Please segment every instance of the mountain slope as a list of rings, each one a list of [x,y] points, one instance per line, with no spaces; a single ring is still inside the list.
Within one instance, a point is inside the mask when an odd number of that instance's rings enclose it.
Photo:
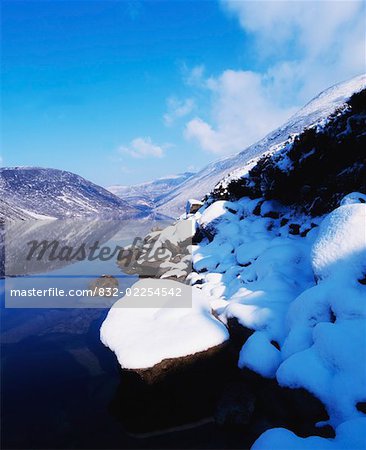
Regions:
[[[244,166],[252,159],[268,151],[273,151],[281,147],[290,139],[305,129],[323,121],[338,109],[342,110],[346,101],[350,98],[353,93],[361,90],[366,84],[366,76],[362,75],[336,85],[321,93],[290,118],[288,122],[269,134],[260,141],[252,145],[240,153],[222,159],[209,165],[179,186],[173,191],[158,201],[157,206],[161,213],[171,216],[177,216],[184,212],[183,208],[188,198],[201,198],[214,188],[215,184],[229,173]]]
[[[193,177],[195,173],[189,172],[165,177],[152,181],[130,186],[122,185],[114,185],[106,188],[111,192],[131,204],[145,208],[154,208],[155,204],[161,199],[184,182]]]
[[[0,192],[2,200],[0,207],[0,219],[8,218],[14,219],[39,218],[45,216],[56,218],[99,217],[110,219],[133,214],[139,211],[108,191],[75,174],[61,170],[29,167],[0,168]]]

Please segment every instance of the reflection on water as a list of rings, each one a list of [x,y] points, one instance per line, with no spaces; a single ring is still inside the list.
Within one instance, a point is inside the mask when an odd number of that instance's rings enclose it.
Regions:
[[[118,247],[130,244],[137,238],[143,237],[153,228],[166,226],[169,222],[156,216],[148,216],[144,218],[112,220],[54,220],[10,222],[6,223],[4,236],[5,250],[5,275],[10,276],[15,276],[48,273],[68,266],[72,264],[78,264],[77,269],[63,272],[72,274],[78,272],[82,273],[95,271],[103,267],[108,267],[116,261]],[[106,249],[108,253],[103,253],[102,248]]]
[[[60,307],[67,308],[84,307],[108,308],[122,295],[118,295],[136,280],[136,275],[123,273],[116,263],[121,248],[145,236],[153,228],[166,226],[169,222],[156,216],[148,216],[144,218],[105,221],[97,220],[60,220],[13,222],[6,225],[5,232],[5,244],[6,306],[14,308],[37,307]],[[104,286],[107,280],[97,280],[103,276],[113,277],[118,288],[114,293],[114,297],[104,298],[87,296],[79,297],[61,297],[54,294],[60,291],[83,290],[95,287],[97,281]],[[40,297],[16,295],[10,297],[10,290],[18,290],[27,291],[32,289],[45,291],[51,289],[47,294]]]

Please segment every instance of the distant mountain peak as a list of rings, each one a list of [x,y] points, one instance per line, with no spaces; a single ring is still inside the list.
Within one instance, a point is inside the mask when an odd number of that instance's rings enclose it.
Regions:
[[[177,174],[164,176],[155,180],[141,183],[134,185],[115,185],[108,187],[109,191],[131,204],[136,205],[147,210],[154,209],[157,202],[164,196],[170,193],[180,185],[194,176],[196,174],[192,172],[184,172]]]

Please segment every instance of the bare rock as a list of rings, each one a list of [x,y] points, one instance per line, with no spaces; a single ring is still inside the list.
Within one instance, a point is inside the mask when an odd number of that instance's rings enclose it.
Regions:
[[[139,433],[176,426],[195,421],[213,415],[219,394],[231,372],[231,368],[235,368],[235,362],[229,354],[227,342],[208,350],[184,357],[166,359],[152,367],[147,369],[121,370],[121,383],[112,402],[112,411],[128,430]]]
[[[189,199],[186,204],[186,213],[189,214],[194,214],[202,207],[204,203],[201,201],[194,199]]]

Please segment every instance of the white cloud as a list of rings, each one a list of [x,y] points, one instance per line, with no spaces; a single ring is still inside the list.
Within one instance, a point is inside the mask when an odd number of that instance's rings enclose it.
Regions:
[[[307,0],[267,1],[251,1],[221,0],[226,10],[238,17],[240,23],[243,29],[254,37],[257,55],[262,62],[275,56],[277,61],[273,67],[266,68],[276,84],[278,80],[288,87],[290,98],[296,98],[297,102],[307,101],[319,91],[331,85],[361,73],[365,71],[365,0],[329,1],[325,0],[311,1]]]
[[[174,121],[187,115],[191,113],[194,108],[195,104],[194,100],[192,98],[188,98],[182,101],[181,101],[174,97],[170,97],[167,101],[168,112],[163,116],[164,122],[167,126],[172,125]]]
[[[167,144],[161,145],[157,145],[153,143],[150,137],[138,137],[133,139],[128,146],[123,146],[119,147],[119,153],[127,154],[135,158],[139,158],[154,157],[160,158],[164,156],[164,151],[170,146]]]
[[[212,96],[212,125],[197,116],[186,124],[185,135],[188,139],[195,139],[204,150],[218,154],[232,153],[243,149],[257,140],[279,125],[294,112],[294,108],[280,108],[272,100],[272,85],[266,85],[264,78],[259,74],[248,71],[239,71],[227,70],[218,77],[208,79],[206,85]]]
[[[197,66],[190,71],[186,69],[184,80],[188,85],[207,90],[212,106],[208,118],[197,117],[186,124],[185,135],[188,139],[196,140],[204,150],[218,154],[230,153],[244,149],[281,124],[297,109],[325,88],[365,71],[365,32],[364,27],[365,1],[339,1],[303,1],[293,0],[281,1],[221,0],[226,11],[238,18],[243,30],[252,37],[253,48],[250,50],[255,54],[258,72],[226,70],[216,77],[207,77],[203,66]]]

